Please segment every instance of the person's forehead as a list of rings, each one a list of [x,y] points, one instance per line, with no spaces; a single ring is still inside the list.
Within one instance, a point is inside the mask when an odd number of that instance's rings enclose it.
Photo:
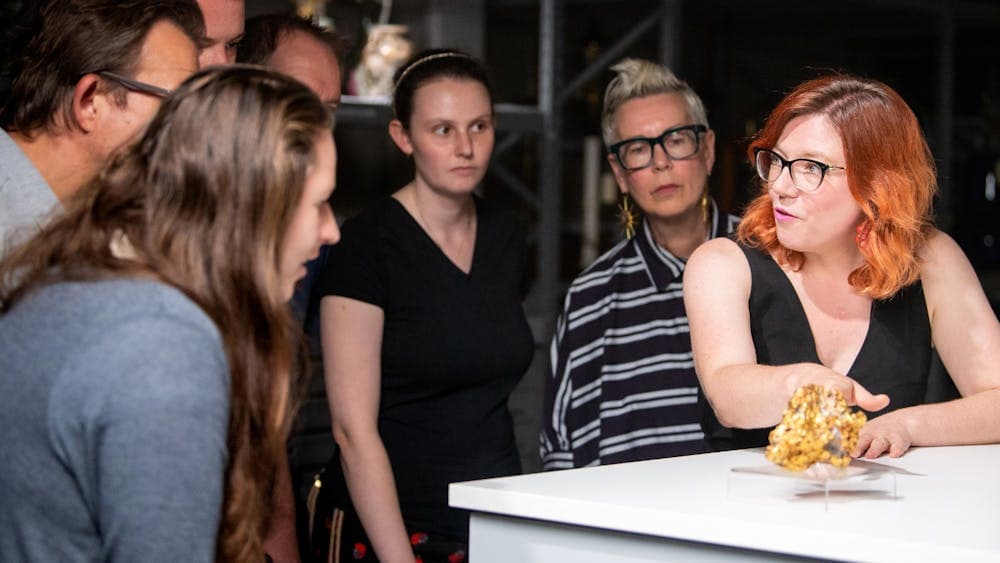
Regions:
[[[683,97],[678,93],[666,93],[634,98],[623,103],[615,113],[615,124],[621,136],[626,137],[644,134],[650,136],[661,133],[665,128],[691,124],[691,118],[688,114],[688,109]]]
[[[334,52],[324,43],[306,33],[294,31],[283,35],[269,61],[269,66],[304,83],[321,96],[332,96],[339,93],[341,79],[339,62]],[[318,90],[335,90],[336,92],[323,92]]]
[[[243,31],[245,11],[245,5],[244,0],[197,0],[206,24],[206,33],[210,39],[216,40],[221,39],[228,39],[240,35]]]
[[[137,60],[136,72],[168,70],[191,74],[198,70],[197,54],[198,48],[194,41],[182,30],[170,20],[163,19],[158,21],[151,27],[145,38]]]

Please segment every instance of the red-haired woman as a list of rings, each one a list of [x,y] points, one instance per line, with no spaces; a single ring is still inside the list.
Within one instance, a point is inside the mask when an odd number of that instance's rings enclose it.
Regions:
[[[933,161],[914,114],[898,94],[883,83],[836,74],[798,85],[774,110],[748,150],[761,182],[762,193],[748,206],[736,239],[715,239],[700,246],[687,263],[684,284],[696,369],[710,405],[706,434],[716,449],[765,445],[768,427],[777,424],[791,394],[803,384],[819,384],[840,390],[848,400],[870,414],[854,455],[872,458],[885,454],[898,458],[911,446],[1000,442],[1000,326],[966,257],[952,239],[932,226],[931,211],[936,185]],[[947,402],[924,404],[933,347],[938,351],[962,398]]]

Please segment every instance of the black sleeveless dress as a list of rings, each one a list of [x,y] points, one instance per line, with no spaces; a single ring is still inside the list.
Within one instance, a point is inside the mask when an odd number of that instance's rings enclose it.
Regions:
[[[870,418],[896,409],[925,403],[932,356],[931,332],[922,285],[919,280],[888,299],[873,301],[868,332],[856,359],[846,374],[873,393],[886,393],[892,402],[887,408],[876,413],[866,413]],[[820,363],[812,334],[805,312],[791,283],[776,262],[765,252],[740,244],[750,266],[752,284],[749,299],[750,325],[758,364],[776,366],[805,362]],[[766,445],[770,427],[758,429],[731,429],[721,425],[702,395],[703,423],[710,446],[717,451]]]

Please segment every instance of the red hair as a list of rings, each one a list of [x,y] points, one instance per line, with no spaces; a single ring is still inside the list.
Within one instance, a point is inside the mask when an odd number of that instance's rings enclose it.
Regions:
[[[798,86],[779,103],[749,146],[748,156],[753,163],[755,148],[773,148],[787,123],[799,116],[821,114],[827,117],[841,135],[846,159],[849,190],[867,218],[868,238],[858,247],[866,262],[849,274],[848,282],[860,293],[876,299],[888,298],[920,277],[917,253],[932,231],[932,205],[937,186],[933,159],[913,111],[893,89],[877,81],[842,75],[833,75],[810,80]],[[805,259],[802,253],[782,247],[777,237],[771,199],[764,182],[760,182],[762,192],[747,207],[737,232],[740,242],[767,250],[781,262],[800,269]]]

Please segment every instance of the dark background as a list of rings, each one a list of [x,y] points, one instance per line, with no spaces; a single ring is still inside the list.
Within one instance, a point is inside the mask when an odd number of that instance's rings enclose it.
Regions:
[[[566,84],[658,9],[666,9],[675,23],[671,39],[656,25],[624,51],[624,55],[659,60],[663,43],[670,45],[672,66],[703,98],[716,134],[718,159],[710,184],[722,207],[736,214],[749,198],[751,172],[745,157],[746,142],[780,98],[797,83],[828,71],[842,71],[882,80],[897,90],[918,116],[938,163],[941,192],[937,207],[937,225],[956,238],[980,273],[995,306],[1000,300],[1000,231],[1000,206],[991,188],[1000,172],[1000,1],[880,0],[831,2],[712,0],[564,0],[556,2],[563,55],[555,64],[558,82]],[[534,107],[538,105],[540,2],[527,0],[395,0],[389,21],[410,25],[415,47],[457,46],[482,57],[492,69],[497,101]],[[386,116],[338,123],[339,185],[334,201],[338,214],[349,217],[373,199],[392,192],[411,178],[411,169],[388,139],[384,127]],[[559,279],[563,288],[580,269],[579,228],[583,136],[599,134],[601,96],[611,73],[602,71],[569,96],[562,107],[560,187],[562,193]],[[326,6],[327,15],[358,52],[363,41],[365,22],[377,20],[381,4],[375,0],[331,1]],[[537,135],[527,135],[498,160],[537,192],[541,165]],[[539,236],[539,211],[525,205],[492,174],[484,181],[483,192],[520,208],[530,235]],[[602,207],[603,247],[607,248],[619,237],[613,204]],[[283,0],[248,0],[248,15],[285,9],[292,4]],[[542,311],[559,306],[545,302]]]

